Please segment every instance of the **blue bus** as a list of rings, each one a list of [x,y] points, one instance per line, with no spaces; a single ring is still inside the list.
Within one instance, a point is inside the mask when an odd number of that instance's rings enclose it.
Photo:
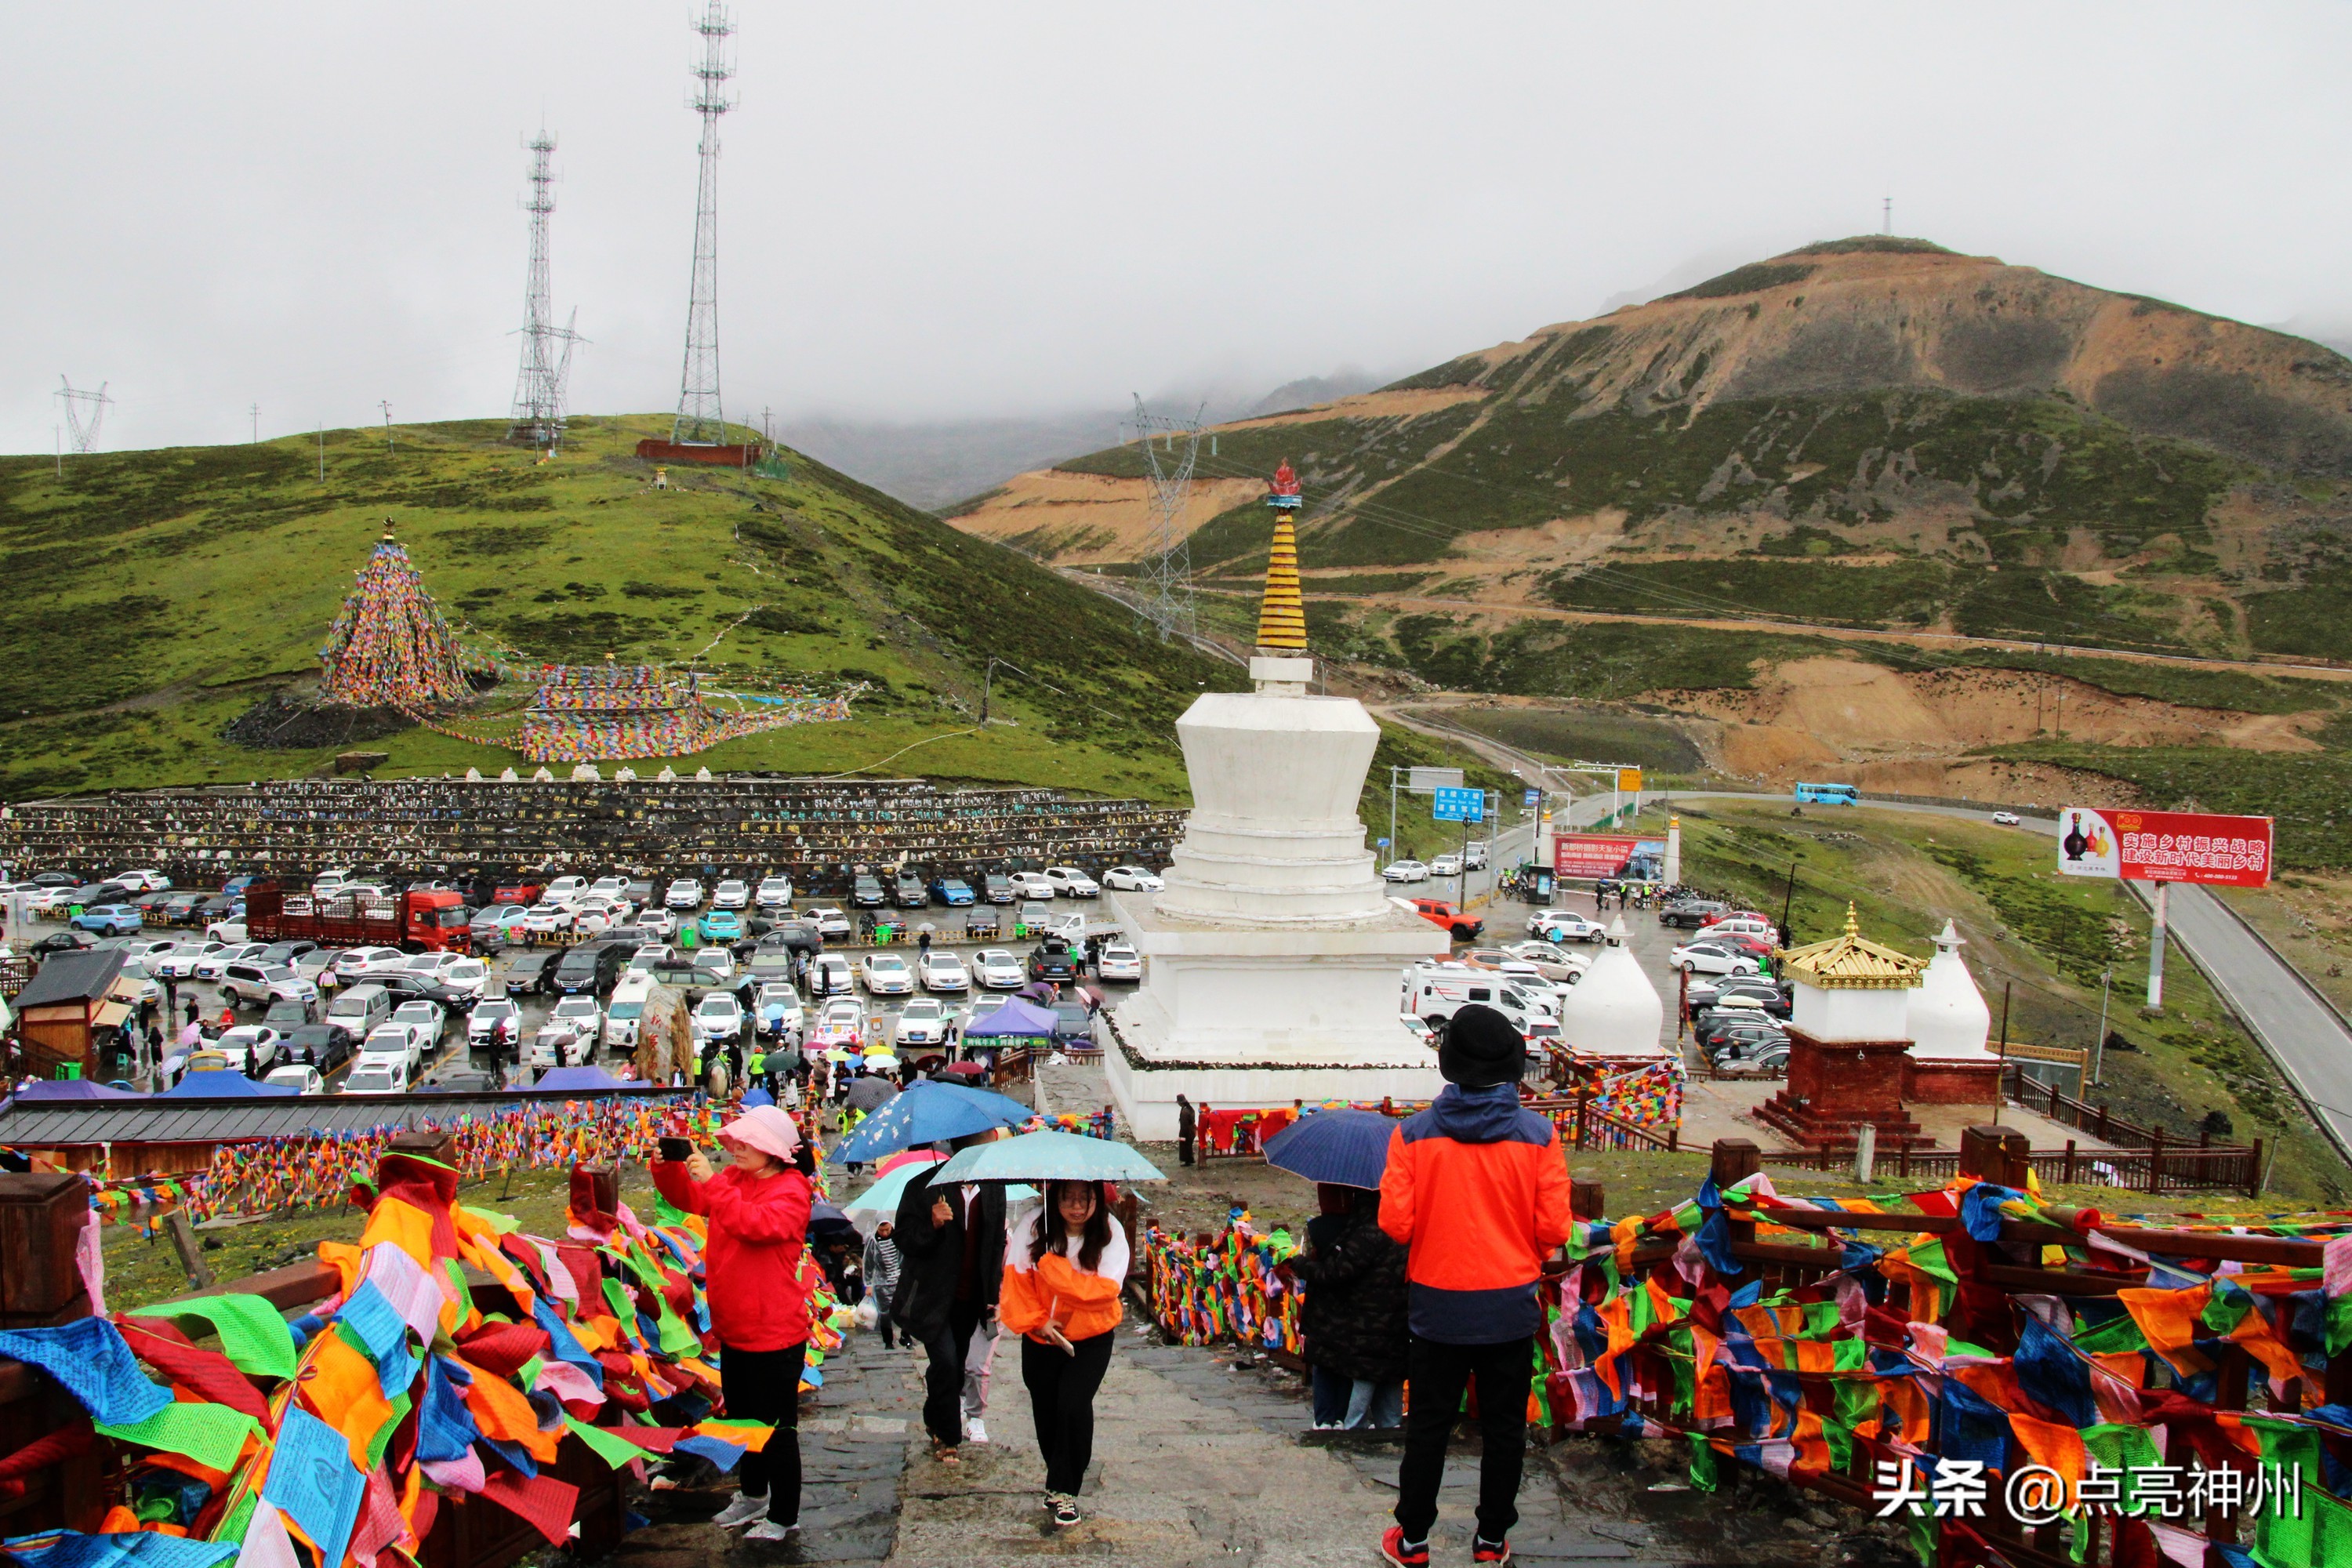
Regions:
[[[1855,805],[1859,804],[1859,790],[1851,784],[1799,782],[1794,784],[1794,799],[1798,802]]]

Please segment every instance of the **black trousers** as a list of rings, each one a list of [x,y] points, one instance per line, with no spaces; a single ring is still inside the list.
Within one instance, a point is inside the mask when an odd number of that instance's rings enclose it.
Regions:
[[[978,1301],[951,1303],[945,1324],[920,1339],[927,1355],[926,1389],[923,1415],[926,1428],[937,1441],[952,1447],[962,1442],[961,1392],[964,1378],[966,1348],[986,1310]]]
[[[725,1412],[729,1417],[773,1424],[774,1429],[761,1452],[746,1452],[740,1462],[739,1487],[747,1497],[770,1496],[769,1518],[781,1524],[797,1523],[801,1505],[802,1468],[797,1436],[797,1396],[807,1346],[803,1343],[772,1351],[758,1352],[721,1347],[720,1373]]]
[[[1523,1471],[1527,1405],[1533,1368],[1534,1346],[1531,1335],[1496,1344],[1460,1345],[1431,1341],[1415,1334],[1410,1342],[1408,1370],[1411,1404],[1394,1517],[1407,1542],[1424,1542],[1434,1521],[1449,1438],[1469,1380],[1475,1377],[1483,1444],[1477,1517],[1477,1534],[1490,1542],[1503,1542],[1518,1518],[1515,1501]]]
[[[1094,1421],[1093,1401],[1105,1374],[1116,1335],[1114,1331],[1074,1342],[1075,1354],[1065,1353],[1058,1346],[1023,1338],[1021,1373],[1031,1397],[1036,1440],[1046,1465],[1046,1490],[1076,1497],[1091,1461]]]

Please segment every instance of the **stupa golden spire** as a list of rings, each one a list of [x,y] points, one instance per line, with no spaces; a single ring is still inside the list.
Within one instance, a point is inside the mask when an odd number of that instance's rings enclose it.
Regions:
[[[1266,578],[1256,637],[1257,647],[1301,653],[1308,647],[1292,514],[1302,505],[1301,486],[1286,459],[1278,466],[1266,503],[1276,511]]]

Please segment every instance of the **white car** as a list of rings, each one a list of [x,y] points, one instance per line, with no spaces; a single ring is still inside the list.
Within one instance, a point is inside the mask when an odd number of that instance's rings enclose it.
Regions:
[[[1046,880],[1055,893],[1075,898],[1097,898],[1101,890],[1100,885],[1080,868],[1070,867],[1048,868],[1045,874]]]
[[[1159,891],[1164,889],[1164,881],[1160,876],[1141,866],[1128,865],[1112,868],[1104,874],[1102,881],[1106,888],[1115,890],[1138,890]]]
[[[228,944],[241,945],[248,941],[248,928],[242,919],[210,921],[204,930],[207,939]]]
[[[677,915],[666,907],[650,907],[638,912],[633,923],[655,936],[667,941],[676,935],[679,923]]]
[[[602,1044],[604,1031],[604,1013],[593,996],[583,994],[564,997],[556,1004],[550,1016],[550,1023],[560,1022],[574,1029],[593,1048]]]
[[[832,906],[820,906],[803,912],[803,922],[811,923],[821,937],[827,939],[850,937],[855,931],[854,922],[841,909]]]
[[[1465,868],[1474,870],[1486,868],[1489,864],[1490,846],[1486,840],[1471,841],[1464,854],[1463,858]]]
[[[404,969],[407,955],[396,948],[378,946],[347,949],[335,959],[333,966],[339,984],[348,984],[373,974],[395,972]]]
[[[467,961],[466,955],[448,952],[429,952],[408,955],[401,967],[404,973],[435,980],[440,980],[449,969]]]
[[[433,1031],[415,1021],[392,1020],[377,1026],[369,1033],[362,1046],[362,1055],[399,1055],[413,1071],[420,1063],[433,1038]]]
[[[403,1002],[394,1010],[391,1022],[414,1025],[427,1047],[437,1043],[446,1023],[446,1015],[437,1003],[419,999]]]
[[[125,962],[118,973],[120,982],[131,991],[134,1002],[154,1001],[160,1006],[163,997],[162,988],[152,975],[147,964],[141,961]]]
[[[1019,871],[1012,874],[1009,879],[1017,899],[1051,899],[1055,894],[1055,885],[1044,872]]]
[[[402,1054],[364,1053],[356,1059],[342,1084],[341,1092],[348,1095],[388,1094],[404,1092],[410,1080],[410,1064]]]
[[[266,1070],[277,1058],[282,1036],[274,1028],[263,1026],[241,1026],[223,1032],[209,1047],[226,1058],[231,1067],[241,1072],[250,1072],[256,1066]]]
[[[574,875],[560,877],[546,885],[542,896],[545,901],[569,904],[585,896],[591,886],[587,878]]]
[[[488,988],[489,973],[488,964],[483,959],[464,955],[457,955],[457,962],[443,966],[436,977],[441,984],[471,997],[480,997]]]
[[[703,898],[702,887],[698,880],[691,878],[672,879],[667,887],[664,900],[665,907],[674,910],[692,910],[699,908]]]
[[[769,910],[789,907],[793,896],[793,885],[789,876],[777,874],[763,879],[758,886],[755,900],[760,909]]]
[[[276,1068],[268,1072],[263,1081],[271,1086],[293,1089],[299,1095],[317,1095],[324,1092],[323,1079],[316,1067],[302,1065]]]
[[[267,944],[248,942],[225,945],[214,952],[198,958],[193,967],[192,977],[198,980],[219,981],[229,963],[255,961],[267,950]]]
[[[1527,921],[1527,930],[1529,935],[1552,942],[1566,941],[1598,943],[1606,935],[1606,929],[1601,922],[1578,911],[1560,910],[1547,910],[1531,914]]]
[[[150,962],[148,968],[159,977],[184,980],[194,978],[197,965],[203,961],[221,954],[226,951],[225,944],[209,941],[193,940],[182,942],[158,959]]]
[[[493,939],[503,942],[514,940],[526,931],[529,910],[522,905],[500,904],[483,910],[473,918],[469,927],[478,939]]]
[[[549,900],[530,908],[526,914],[525,930],[533,934],[550,934],[560,933],[572,928],[574,921],[573,911],[570,906]]]
[[[607,876],[597,879],[589,889],[589,896],[604,898],[609,901],[626,902],[628,889],[628,879],[617,876]]]
[[[173,885],[171,879],[160,870],[152,868],[122,870],[108,879],[136,892],[169,890]]]
[[[266,1006],[278,1001],[316,1002],[318,994],[313,983],[301,978],[290,967],[240,962],[225,966],[219,980],[224,999],[251,1005]]]
[[[740,1037],[745,1021],[741,1005],[731,993],[719,992],[705,995],[697,1005],[690,1020],[696,1043],[716,1042],[722,1047]]]
[[[1463,858],[1459,854],[1449,852],[1434,857],[1428,864],[1429,874],[1434,878],[1449,878],[1463,874]]]
[[[970,991],[971,974],[962,959],[956,953],[941,949],[934,949],[919,956],[917,966],[918,973],[923,986],[927,991],[962,994]]]
[[[521,1026],[520,1010],[513,1001],[505,997],[492,997],[479,1002],[468,1015],[467,1030],[469,1046],[493,1049],[502,1053],[520,1038]]]
[[[809,1032],[804,1047],[820,1046],[835,1048],[855,1049],[862,1043],[866,1030],[866,1017],[863,1003],[853,997],[840,997],[827,1002],[818,1014],[816,1023]]]
[[[1097,976],[1104,981],[1140,981],[1142,977],[1142,959],[1134,947],[1121,943],[1113,943],[1099,949],[1097,963]]]
[[[585,1037],[569,1024],[551,1018],[533,1036],[525,1052],[526,1066],[541,1069],[584,1065],[589,1058],[591,1047]]]
[[[1725,943],[1694,941],[1676,946],[1669,954],[1669,966],[1691,973],[1741,975],[1757,973],[1759,965],[1751,954]]]
[[[1690,941],[1704,941],[1718,937],[1734,935],[1759,938],[1770,942],[1778,937],[1777,927],[1773,922],[1750,916],[1735,916],[1708,923],[1693,933]]]
[[[320,948],[302,954],[294,960],[291,966],[300,977],[315,982],[324,973],[334,966],[343,954],[341,950]]]
[[[837,953],[824,953],[818,956],[810,966],[808,977],[812,994],[821,996],[844,995],[853,993],[855,985],[854,974],[846,957]]]
[[[1591,961],[1589,957],[1570,953],[1550,942],[1530,941],[1509,945],[1504,951],[1519,960],[1531,963],[1545,979],[1562,984],[1571,984],[1580,980]]]
[[[723,984],[736,971],[730,950],[721,946],[698,947],[690,953],[690,964],[698,973],[692,984],[698,985]]]
[[[760,985],[754,1000],[754,1013],[761,1032],[772,1035],[800,1030],[805,1019],[802,1000],[795,987],[788,981],[771,981]]]
[[[1024,968],[1019,958],[1010,950],[999,948],[982,949],[971,960],[971,970],[979,984],[984,988],[992,990],[1017,990],[1027,983]]]
[[[751,890],[748,884],[739,879],[730,879],[719,881],[712,891],[711,902],[712,910],[740,910],[746,908],[751,898]]]
[[[942,1044],[952,1015],[943,1003],[926,997],[914,999],[906,1004],[897,1017],[893,1037],[894,1043],[902,1050],[909,1046]]]
[[[2018,814],[2006,811],[1997,811],[1991,815],[1990,821],[1995,825],[2013,826],[2021,826],[2021,820]]]
[[[573,908],[573,921],[582,931],[595,933],[629,922],[632,910],[625,901],[614,901],[592,893]]]
[[[1432,874],[1430,866],[1416,860],[1405,859],[1393,862],[1381,873],[1387,881],[1394,883],[1416,883],[1427,881]]]
[[[869,994],[881,995],[910,994],[915,989],[915,978],[903,959],[893,953],[873,953],[866,956],[860,963],[860,978]]]

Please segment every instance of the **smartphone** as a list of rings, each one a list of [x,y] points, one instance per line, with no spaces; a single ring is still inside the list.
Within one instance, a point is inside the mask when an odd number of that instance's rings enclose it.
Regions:
[[[682,1163],[688,1160],[692,1152],[691,1140],[682,1137],[661,1136],[658,1140],[657,1146],[659,1157],[666,1162]]]

